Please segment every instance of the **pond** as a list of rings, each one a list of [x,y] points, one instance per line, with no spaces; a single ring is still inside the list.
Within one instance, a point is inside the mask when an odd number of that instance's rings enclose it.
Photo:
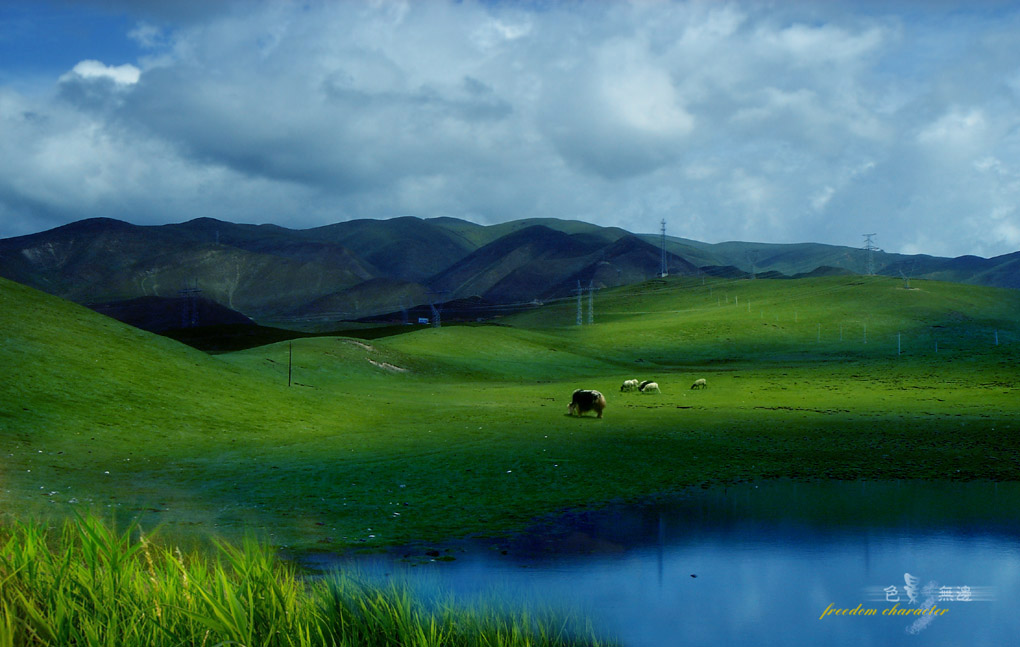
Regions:
[[[553,520],[521,536],[502,540],[473,541],[431,550],[425,547],[392,555],[357,558],[356,567],[370,578],[403,578],[423,592],[436,586],[464,601],[497,593],[506,599],[558,605],[589,614],[599,628],[628,646],[707,645],[1004,645],[1020,637],[1020,614],[1015,613],[1020,587],[1020,484],[979,482],[795,482],[773,481],[691,491],[668,501],[581,512]],[[344,560],[317,559],[317,566],[344,565]]]

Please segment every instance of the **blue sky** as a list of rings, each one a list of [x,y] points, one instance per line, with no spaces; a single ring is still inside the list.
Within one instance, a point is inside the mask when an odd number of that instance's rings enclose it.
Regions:
[[[1013,2],[722,2],[352,2],[82,0],[71,2],[0,2],[0,238],[31,233],[83,218],[103,215],[139,224],[178,222],[201,216],[302,228],[355,218],[454,216],[485,224],[526,217],[572,218],[653,233],[664,217],[670,234],[707,241],[816,242],[860,246],[867,232],[888,252],[992,256],[1020,250],[1020,6]]]
[[[5,83],[15,83],[26,80],[48,84],[82,60],[82,54],[87,52],[89,58],[113,61],[134,62],[144,51],[126,35],[135,25],[136,20],[128,15],[98,10],[92,5],[51,5],[44,2],[0,2],[0,58],[3,62],[0,79]]]

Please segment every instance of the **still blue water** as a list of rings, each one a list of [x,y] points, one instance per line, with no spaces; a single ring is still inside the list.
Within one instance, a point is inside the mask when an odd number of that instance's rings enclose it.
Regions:
[[[654,505],[618,506],[556,519],[516,538],[461,543],[440,552],[456,560],[430,563],[424,549],[410,560],[385,557],[360,558],[358,566],[371,577],[407,579],[414,586],[444,589],[466,603],[495,594],[514,601],[523,599],[588,614],[599,628],[628,646],[711,645],[940,645],[995,646],[1020,643],[1020,488],[1015,484],[975,483],[804,483],[772,482],[694,492]],[[933,608],[942,615],[882,615],[897,604],[899,609]],[[875,615],[821,615],[831,609],[875,609]]]

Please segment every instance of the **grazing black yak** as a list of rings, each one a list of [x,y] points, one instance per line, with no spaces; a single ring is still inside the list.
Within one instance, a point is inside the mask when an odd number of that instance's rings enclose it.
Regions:
[[[599,391],[578,389],[573,392],[572,396],[572,400],[568,408],[568,414],[580,416],[589,411],[595,411],[598,418],[602,418],[602,413],[606,405],[606,399]]]

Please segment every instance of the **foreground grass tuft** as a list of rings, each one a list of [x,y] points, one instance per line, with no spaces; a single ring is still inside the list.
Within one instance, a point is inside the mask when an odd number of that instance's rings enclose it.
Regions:
[[[55,531],[33,522],[0,528],[0,647],[34,645],[148,647],[191,645],[293,646],[316,645],[359,646],[390,645],[443,646],[591,645],[600,643],[590,625],[560,619],[550,612],[513,614],[498,608],[462,608],[450,602],[425,605],[401,585],[373,586],[344,575],[306,581],[263,546],[249,540],[238,548],[221,542],[212,558],[196,552],[186,554],[146,538],[133,526],[119,533],[94,516],[68,521]]]

